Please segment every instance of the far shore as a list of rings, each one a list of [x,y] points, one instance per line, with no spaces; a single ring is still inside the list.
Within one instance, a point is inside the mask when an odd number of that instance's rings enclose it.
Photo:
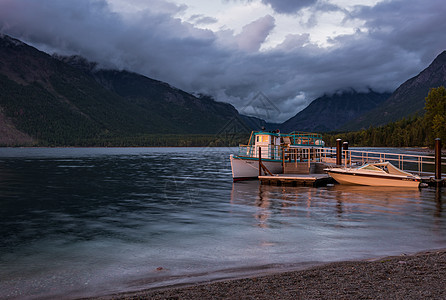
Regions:
[[[0,148],[21,149],[19,148],[32,149],[58,149],[58,148],[62,149],[67,148],[67,149],[74,148],[86,148],[84,149],[93,148],[237,148],[240,146],[211,146],[207,145],[197,146],[69,146],[71,145],[65,146],[30,146],[32,145],[24,146],[4,145],[0,145]],[[409,151],[425,153],[430,154],[434,154],[435,152],[434,148],[424,147],[382,147],[360,146],[350,146],[350,148],[372,148],[377,149],[381,148],[386,149],[386,148],[401,149]],[[442,154],[446,154],[446,149],[442,148]],[[325,148],[335,148],[335,146],[325,146]]]
[[[338,262],[325,264],[307,269],[238,279],[203,283],[179,287],[168,287],[144,290],[135,292],[110,295],[94,299],[446,299],[446,249],[438,249],[409,255],[393,256],[370,260]]]

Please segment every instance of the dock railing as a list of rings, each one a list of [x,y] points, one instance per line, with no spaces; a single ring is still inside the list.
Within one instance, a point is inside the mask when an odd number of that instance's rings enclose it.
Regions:
[[[326,148],[318,147],[304,147],[300,146],[298,147],[284,147],[283,152],[282,159],[286,162],[323,162],[323,157],[329,155],[326,151]]]
[[[366,164],[364,163],[383,162],[388,161],[402,170],[416,173],[421,176],[431,176],[435,174],[435,155],[423,155],[399,153],[383,152],[379,152],[360,150],[349,149],[349,150],[342,150],[343,162],[344,167],[349,167]],[[446,170],[446,158],[442,158],[441,161],[442,172]]]
[[[389,162],[402,170],[417,174],[426,177],[431,177],[435,175],[435,169],[436,167],[434,154],[430,155],[412,154],[389,152],[382,151],[380,152],[357,149],[349,149],[347,150],[342,150],[342,166],[347,167],[356,167],[367,163],[382,162]],[[321,162],[334,165],[336,164],[336,148],[308,147],[301,147],[297,148],[286,149],[284,153],[285,159],[287,161],[294,161],[298,160],[302,161]],[[446,157],[442,157],[441,162],[442,178],[446,178]]]
[[[356,149],[349,149],[347,150],[342,150],[342,166],[349,167],[354,167],[362,165],[366,163],[381,162],[387,161],[391,163],[402,170],[417,174],[421,176],[433,176],[435,173],[435,155],[425,155],[385,152],[379,152]],[[271,145],[268,147],[261,147],[262,155],[262,159],[268,159],[281,160],[284,162],[321,162],[329,164],[336,164],[336,148],[320,147],[307,147],[303,146],[295,147],[285,147],[277,145]],[[239,156],[258,157],[258,153],[259,149],[253,146],[241,145],[239,151]],[[446,178],[446,156],[441,161],[442,178]]]

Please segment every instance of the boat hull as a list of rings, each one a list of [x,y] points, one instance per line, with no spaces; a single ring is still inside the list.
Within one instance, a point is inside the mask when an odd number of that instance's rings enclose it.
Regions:
[[[251,179],[255,179],[258,178],[259,172],[259,163],[257,158],[247,158],[239,157],[231,155],[230,157],[231,165],[233,180],[235,181]],[[262,164],[272,173],[276,174],[283,173],[282,161],[262,160]],[[262,170],[262,174],[264,173]]]
[[[421,180],[417,178],[411,178],[396,176],[386,176],[378,175],[380,176],[373,175],[356,173],[344,172],[328,171],[328,174],[339,183],[342,184],[358,185],[375,186],[400,187],[405,187],[416,188],[420,185]]]

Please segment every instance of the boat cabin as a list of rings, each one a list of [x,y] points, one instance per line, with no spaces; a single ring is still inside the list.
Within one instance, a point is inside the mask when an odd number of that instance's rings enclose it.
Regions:
[[[259,148],[262,152],[262,159],[280,159],[280,147],[282,144],[282,140],[279,132],[277,131],[270,132],[266,132],[260,131],[262,132],[254,132],[254,157],[259,157]]]
[[[261,149],[262,159],[281,160],[281,152],[283,148],[293,148],[313,146],[316,147],[323,147],[324,143],[321,134],[301,132],[293,132],[289,134],[280,133],[279,129],[274,131],[256,131],[252,132],[249,140],[248,145],[240,145],[240,148],[245,150],[240,152],[240,156],[255,158],[259,157],[259,149]]]

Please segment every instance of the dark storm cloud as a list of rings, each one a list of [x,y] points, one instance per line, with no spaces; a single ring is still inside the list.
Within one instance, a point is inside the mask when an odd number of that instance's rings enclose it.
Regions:
[[[213,22],[214,18],[198,15],[186,22],[174,17],[179,12],[184,11],[185,7],[159,0],[155,0],[151,8],[125,15],[114,13],[106,1],[94,0],[65,1],[61,0],[1,0],[0,5],[0,32],[14,36],[49,52],[81,55],[106,67],[125,68],[168,83],[189,92],[198,92],[211,94],[219,100],[230,102],[245,113],[259,111],[248,105],[256,106],[251,101],[260,91],[271,100],[281,113],[271,117],[273,121],[281,121],[293,115],[318,96],[342,89],[354,88],[360,91],[370,88],[379,91],[392,91],[399,85],[425,68],[446,46],[444,35],[446,24],[443,20],[446,10],[443,0],[426,0],[387,1],[372,7],[356,7],[351,13],[345,13],[345,20],[359,20],[366,23],[354,33],[333,38],[329,47],[319,47],[311,42],[310,36],[304,32],[288,35],[284,41],[272,49],[258,51],[274,29],[277,20],[269,14],[246,25],[239,34],[229,30],[213,31],[200,29],[193,25],[198,22]],[[338,8],[318,3],[313,9],[317,26],[317,6],[324,11]]]
[[[318,0],[262,0],[263,3],[271,5],[272,8],[279,13],[291,14],[297,12],[301,9],[315,4]]]
[[[444,1],[438,0],[416,1],[395,0],[393,1],[384,1],[371,8],[365,7],[360,7],[351,14],[351,17],[366,21],[365,25],[369,30],[370,37],[383,45],[387,45],[400,48],[412,53],[425,63],[429,62],[437,52],[446,49],[446,21],[445,23],[446,6]]]
[[[212,32],[195,28],[191,23],[185,23],[166,12],[165,6],[159,11],[156,6],[125,18],[113,12],[105,1],[87,0],[70,1],[56,0],[35,1],[25,0],[6,0],[0,3],[0,27],[3,33],[10,34],[42,48],[64,54],[78,54],[99,62],[102,66],[124,68],[143,73],[182,86],[186,86],[180,77],[184,76],[185,80],[196,73],[200,73],[210,55],[215,55],[218,51],[214,46],[215,37]],[[179,70],[184,70],[182,74],[175,75]]]

